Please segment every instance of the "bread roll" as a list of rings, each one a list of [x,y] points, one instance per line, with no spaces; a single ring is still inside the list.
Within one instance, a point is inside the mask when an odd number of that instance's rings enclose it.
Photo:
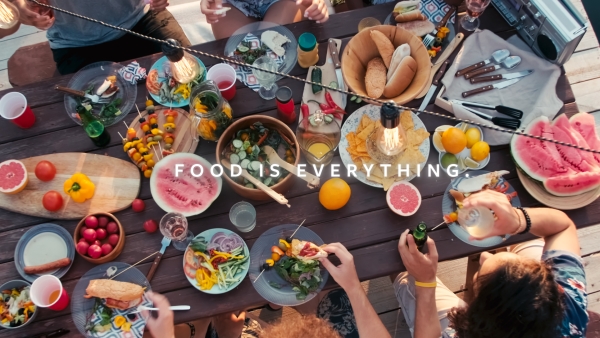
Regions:
[[[397,68],[400,63],[405,57],[410,56],[410,47],[407,43],[400,45],[394,52],[392,58],[392,60],[387,72],[387,80],[388,82],[395,72]]]
[[[410,56],[406,56],[408,57],[403,58],[392,77],[385,86],[383,94],[386,98],[392,98],[396,97],[405,91],[408,87],[412,81],[416,73],[417,69],[417,62]]]
[[[383,60],[385,67],[389,67],[391,62],[392,57],[395,48],[389,38],[383,33],[377,30],[371,30],[370,35],[376,45],[380,55]]]
[[[416,9],[405,13],[400,13],[396,16],[395,17],[395,21],[398,23],[414,21],[419,20],[417,21],[427,20],[426,16],[422,14],[420,10]]]
[[[411,32],[417,36],[423,36],[427,34],[432,32],[435,28],[434,24],[428,20],[421,21],[413,21],[409,22],[397,23],[397,26],[402,28]]]
[[[368,62],[366,74],[365,79],[365,85],[368,96],[374,98],[379,98],[383,94],[386,83],[386,68],[383,61],[381,57],[376,57]]]

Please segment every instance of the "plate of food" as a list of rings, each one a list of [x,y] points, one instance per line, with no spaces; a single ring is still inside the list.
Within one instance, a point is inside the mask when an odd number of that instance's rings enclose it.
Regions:
[[[0,328],[9,329],[14,329],[22,327],[33,321],[37,314],[37,308],[30,298],[30,285],[28,282],[20,280],[12,280],[0,286]]]
[[[108,100],[106,103],[92,103],[90,99],[77,97],[69,94],[65,94],[64,99],[65,109],[67,113],[76,124],[83,125],[77,111],[77,107],[83,105],[92,107],[91,113],[98,118],[106,127],[120,122],[129,112],[133,107],[137,94],[137,86],[132,84],[124,79],[118,72],[123,66],[120,64],[108,61],[101,61],[89,65],[81,69],[72,77],[67,86],[69,88],[100,96],[100,98]]]
[[[259,21],[242,27],[235,32],[228,40],[225,47],[224,54],[237,60],[251,65],[258,58],[264,55],[268,55],[275,59],[279,67],[278,71],[287,74],[293,69],[297,61],[297,40],[293,33],[286,27],[271,22]],[[244,67],[239,70],[237,65],[232,65],[238,74],[238,78],[244,73],[252,74],[251,69]],[[277,76],[276,81],[280,80],[284,76]]]
[[[238,286],[243,280],[247,274],[250,264],[249,258],[250,254],[248,247],[239,235],[229,230],[220,228],[216,228],[207,230],[197,235],[190,243],[184,254],[183,267],[184,272],[188,280],[194,287],[203,292],[211,294],[221,294],[230,291]]]
[[[453,179],[445,191],[442,202],[442,210],[444,221],[452,232],[456,236],[464,242],[474,246],[483,247],[489,247],[497,245],[501,243],[510,236],[509,235],[492,237],[481,240],[469,240],[470,234],[457,222],[458,216],[457,212],[462,206],[462,200],[472,194],[485,189],[491,189],[498,192],[504,193],[510,201],[513,207],[522,206],[516,191],[502,176],[509,173],[508,171],[501,171],[491,172],[480,170],[466,172]]]
[[[142,338],[146,324],[140,313],[134,313],[139,305],[152,307],[152,302],[145,296],[145,292],[150,290],[150,284],[142,272],[126,263],[116,262],[111,262],[94,267],[81,277],[74,289],[71,298],[71,310],[74,324],[83,336],[88,337]],[[114,275],[114,279],[109,279]]]
[[[459,175],[467,170],[482,170],[489,162],[491,157],[489,145],[485,142],[483,137],[484,133],[480,127],[461,122],[455,126],[448,125],[444,125],[437,127],[432,138],[433,145],[439,154],[439,162],[443,170],[447,172],[450,165],[456,165],[455,170]]]
[[[178,83],[173,77],[170,64],[166,56],[163,56],[154,63],[148,73],[146,84],[147,89],[152,98],[157,102],[162,105],[170,107],[183,107],[189,105],[191,90],[192,86],[206,80],[206,68],[200,59],[194,56],[199,65],[200,69],[198,77],[190,83]]]
[[[15,254],[14,259],[17,270],[24,279],[31,283],[41,275],[51,274],[58,278],[63,277],[69,270],[73,262],[75,255],[75,247],[72,237],[69,232],[59,225],[48,223],[35,226],[22,235],[15,249]]]
[[[327,257],[327,253],[320,248],[324,243],[318,235],[306,227],[300,227],[290,241],[290,237],[299,226],[295,224],[286,224],[274,227],[266,231],[257,239],[250,252],[251,261],[249,274],[254,287],[261,296],[270,302],[282,306],[294,306],[302,304],[311,300],[323,289],[328,277],[328,272],[320,266],[319,257]],[[264,273],[260,274],[267,266],[269,266]]]
[[[403,180],[409,181],[413,179],[419,171],[423,169],[429,155],[430,147],[429,134],[420,118],[410,111],[406,110],[400,114],[400,125],[405,131],[407,143],[407,149],[391,160],[387,176],[385,176],[381,166],[382,162],[372,157],[369,152],[367,139],[376,129],[379,124],[381,106],[365,105],[350,115],[342,127],[342,135],[339,147],[340,156],[347,169],[350,164],[356,165],[358,180],[368,185],[386,190],[395,182]],[[404,169],[408,164],[410,175],[398,170],[399,165]],[[369,176],[366,175],[366,169],[373,164],[373,168]]]

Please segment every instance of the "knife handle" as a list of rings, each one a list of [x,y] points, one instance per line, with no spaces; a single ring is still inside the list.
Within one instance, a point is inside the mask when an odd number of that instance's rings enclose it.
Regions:
[[[450,62],[449,60],[446,60],[441,66],[434,77],[432,84],[432,85],[437,86],[438,86],[439,82],[443,76]]]
[[[477,63],[462,69],[456,72],[455,76],[458,77],[463,75],[467,73],[485,66],[485,61],[482,61]]]
[[[339,55],[336,43],[333,39],[329,39],[328,41],[329,49],[333,64],[334,64],[335,68],[339,68],[341,67],[341,63],[339,57]]]
[[[445,27],[448,21],[452,15],[456,11],[456,7],[452,6],[451,6],[447,13],[444,16],[437,26],[435,31],[439,31],[441,29],[439,28]]]
[[[488,85],[483,87],[482,87],[465,92],[462,93],[462,97],[465,98],[472,95],[488,91],[492,90],[494,88],[493,85]]]
[[[470,72],[464,75],[465,79],[469,79],[473,77],[495,71],[497,69],[496,66],[497,65],[494,65],[490,66],[478,69]]]
[[[60,91],[77,96],[81,97],[85,97],[85,92],[62,86],[58,85],[57,85],[53,88],[56,90]]]
[[[497,75],[486,76],[482,76],[474,77],[470,78],[470,82],[473,84],[476,83],[492,81],[498,80],[503,78],[501,74],[495,74]]]
[[[155,258],[149,271],[146,278],[150,282],[157,269],[159,262],[160,262],[163,255],[163,254],[159,252]]]

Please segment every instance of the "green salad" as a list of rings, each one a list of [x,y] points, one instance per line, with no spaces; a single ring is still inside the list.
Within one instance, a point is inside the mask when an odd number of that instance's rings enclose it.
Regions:
[[[319,287],[321,282],[323,279],[320,272],[319,260],[301,260],[297,258],[288,257],[280,259],[275,265],[275,269],[278,275],[292,285],[292,289],[296,292],[296,298],[299,300],[304,300],[311,292],[315,292]]]

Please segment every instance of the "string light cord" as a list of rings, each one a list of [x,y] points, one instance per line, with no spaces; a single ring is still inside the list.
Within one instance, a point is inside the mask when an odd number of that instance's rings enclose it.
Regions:
[[[526,133],[520,130],[510,130],[496,126],[492,126],[471,120],[463,119],[448,115],[399,105],[392,101],[387,101],[376,99],[363,95],[327,85],[310,81],[306,79],[276,71],[269,70],[227,57],[212,54],[182,46],[175,46],[167,41],[148,36],[95,19],[62,9],[52,5],[39,2],[38,0],[28,0],[28,1],[44,7],[92,22],[136,36],[147,40],[166,44],[174,48],[178,48],[186,51],[195,54],[215,59],[240,66],[255,69],[264,72],[292,79],[297,81],[320,86],[329,90],[338,92],[347,95],[352,95],[368,102],[374,102],[380,104],[385,104],[392,105],[400,109],[407,110],[417,113],[424,113],[429,115],[441,117],[458,122],[466,123],[504,133],[518,135],[573,148],[583,151],[600,154],[600,150],[587,148],[577,145]]]

